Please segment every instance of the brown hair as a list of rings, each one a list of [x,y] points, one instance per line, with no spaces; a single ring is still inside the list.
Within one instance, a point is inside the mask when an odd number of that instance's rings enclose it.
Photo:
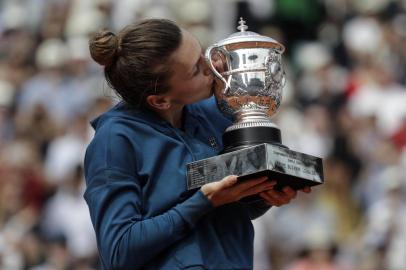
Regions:
[[[126,103],[134,107],[143,107],[145,104],[145,99],[148,95],[163,93],[169,90],[168,80],[171,73],[169,60],[170,56],[180,45],[182,37],[181,30],[174,22],[163,19],[149,19],[132,24],[126,27],[116,35],[112,32],[107,30],[102,30],[98,32],[90,39],[89,44],[90,53],[93,59],[99,64],[104,66],[105,77],[108,83],[122,98]]]

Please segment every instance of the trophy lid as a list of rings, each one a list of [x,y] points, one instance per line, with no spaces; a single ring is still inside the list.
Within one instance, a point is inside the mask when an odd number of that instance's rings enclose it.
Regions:
[[[239,22],[239,26],[236,28],[240,31],[230,35],[230,36],[220,41],[215,45],[220,46],[227,46],[231,45],[232,49],[247,48],[271,48],[275,50],[280,53],[283,53],[285,49],[283,45],[274,39],[269,37],[263,36],[257,33],[250,31],[246,31],[248,27],[242,17],[241,17]]]

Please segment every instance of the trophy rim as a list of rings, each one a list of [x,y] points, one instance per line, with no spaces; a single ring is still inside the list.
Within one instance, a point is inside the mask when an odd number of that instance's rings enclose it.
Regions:
[[[257,36],[256,37],[256,38],[249,39],[240,37],[232,38],[223,40],[214,45],[214,47],[225,47],[227,50],[231,51],[239,49],[257,48],[261,48],[272,49],[281,54],[285,51],[285,47],[280,43],[273,39],[267,37]]]

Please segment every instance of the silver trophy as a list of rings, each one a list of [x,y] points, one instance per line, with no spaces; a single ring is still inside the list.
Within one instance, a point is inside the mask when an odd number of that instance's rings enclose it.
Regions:
[[[286,79],[282,63],[282,54],[284,50],[284,46],[272,38],[249,31],[242,17],[237,28],[239,31],[209,47],[206,52],[206,59],[217,78],[223,82],[225,88],[216,90],[215,94],[220,110],[225,114],[231,115],[235,120],[233,125],[227,128],[223,138],[226,152],[257,144],[262,142],[281,143],[281,137],[280,132],[276,125],[272,122],[271,117],[280,107],[282,92]],[[212,62],[214,58],[221,62],[220,65],[223,70],[219,72]]]
[[[288,185],[296,189],[323,183],[322,162],[320,158],[290,150],[282,144],[280,129],[271,121],[271,116],[275,114],[281,103],[282,90],[286,82],[286,78],[282,63],[282,55],[285,49],[283,45],[271,38],[249,31],[242,17],[237,28],[239,31],[211,46],[206,51],[206,60],[216,77],[223,82],[224,88],[215,90],[215,95],[219,109],[226,115],[232,116],[234,120],[233,124],[227,128],[223,136],[224,151],[220,155],[188,164],[187,173],[189,190],[198,187],[206,183],[219,180],[230,174],[239,175],[240,179],[251,178],[261,175],[266,175],[278,181],[277,188]]]

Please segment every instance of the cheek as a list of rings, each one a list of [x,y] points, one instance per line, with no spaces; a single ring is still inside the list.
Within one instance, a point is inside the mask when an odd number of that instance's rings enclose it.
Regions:
[[[201,91],[204,86],[205,88],[204,80],[202,78],[196,77],[196,78],[190,81],[187,86],[188,86],[187,88],[189,93],[194,93],[199,92],[200,89]]]
[[[200,76],[198,80],[197,80],[195,85],[197,86],[195,87],[201,90],[207,89],[208,88],[212,88],[210,87],[211,85],[209,80],[208,77],[204,76]]]
[[[188,103],[195,102],[203,98],[206,98],[210,96],[211,92],[211,86],[209,82],[205,76],[197,76],[191,80],[188,81],[183,83],[182,88],[182,93],[180,94],[180,98],[184,99]]]

